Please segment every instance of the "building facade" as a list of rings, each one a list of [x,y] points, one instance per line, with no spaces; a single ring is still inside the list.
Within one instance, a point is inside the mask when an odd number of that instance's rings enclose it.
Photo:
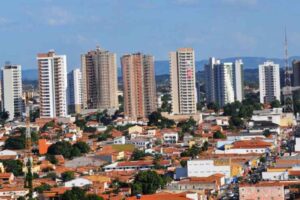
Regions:
[[[2,69],[2,84],[1,82],[2,90],[2,107],[3,111],[8,111],[9,115],[9,119],[7,120],[13,120],[15,116],[16,117],[21,116],[24,110],[24,108],[22,96],[22,74],[21,65],[13,65],[7,64],[9,65],[5,65]]]
[[[144,55],[140,53],[133,54],[125,55],[121,58],[122,72],[123,76],[124,98],[124,113],[126,117],[134,119],[140,119],[148,117],[148,115],[157,110],[156,91],[155,77],[154,68],[154,57],[149,55]]]
[[[243,71],[243,64],[242,60],[237,60],[233,63],[231,62],[227,62],[223,63],[219,60],[217,60],[213,57],[209,59],[209,63],[205,67],[205,75],[206,97],[206,103],[216,103],[220,106],[224,106],[225,104],[234,102],[235,101],[242,101],[244,97]]]
[[[118,90],[117,75],[117,71],[116,54],[110,52],[99,48],[95,49],[97,50],[92,50],[81,56],[82,85],[83,108],[92,109],[98,109],[103,110],[112,108],[117,109],[118,107],[118,98],[117,94]]]
[[[240,101],[241,103],[244,98],[244,75],[243,71],[244,65],[242,60],[240,59],[238,60],[236,60],[233,64],[233,84],[235,99],[235,101]]]
[[[226,178],[230,178],[231,176],[231,168],[229,164],[220,164],[213,160],[189,160],[187,163],[187,173],[188,177],[206,177],[211,176],[215,174],[223,174]]]
[[[67,116],[67,64],[66,55],[56,55],[54,51],[50,51],[47,53],[42,53],[37,55],[38,68],[39,76],[39,83],[40,105],[40,118],[46,118],[63,117]]]
[[[197,111],[196,103],[197,104],[196,86],[195,67],[195,59],[194,50],[191,48],[180,48],[175,52],[171,52],[169,56],[170,56],[170,79],[171,87],[172,109],[172,114],[195,114]]]
[[[260,103],[270,103],[275,100],[279,100],[280,102],[280,71],[279,64],[275,64],[275,63],[271,61],[267,61],[259,66],[259,81],[260,99]]]
[[[82,74],[80,70],[81,69],[75,69],[68,73],[68,113],[80,113],[82,106]]]
[[[292,62],[293,72],[293,77],[292,75],[293,82],[293,86],[295,87],[299,87],[300,85],[300,60],[295,60]]]
[[[230,103],[234,102],[235,98],[235,94],[234,90],[233,79],[234,75],[233,74],[233,64],[231,63],[222,63],[215,66],[215,89],[216,95],[215,93],[216,99],[216,103],[217,101],[220,106],[224,106],[228,103]]]

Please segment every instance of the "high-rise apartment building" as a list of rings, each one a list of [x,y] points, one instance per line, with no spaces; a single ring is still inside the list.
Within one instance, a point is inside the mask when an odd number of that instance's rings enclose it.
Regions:
[[[67,61],[65,55],[56,55],[54,51],[50,51],[47,53],[42,53],[37,55],[38,68],[39,74],[39,83],[40,105],[40,117],[45,118],[63,117],[67,116]]]
[[[271,61],[266,61],[268,62],[264,62],[264,64],[259,65],[259,82],[260,98],[260,102],[263,103],[270,103],[275,100],[279,100],[280,102],[280,71],[279,64],[275,64],[275,63]]]
[[[243,62],[240,60],[236,60],[234,63],[228,62],[223,63],[219,60],[217,60],[213,57],[209,59],[209,64],[205,65],[205,75],[206,97],[206,103],[212,103],[210,102],[216,103],[220,106],[224,106],[228,103],[231,103],[235,101],[242,101],[244,97],[243,70]]]
[[[13,120],[15,116],[16,117],[18,116],[22,116],[23,111],[24,108],[22,96],[22,76],[21,65],[14,65],[6,64],[2,69],[2,84],[1,82],[2,90],[2,109],[9,112],[9,119],[7,120]]]
[[[68,112],[71,113],[80,113],[82,106],[82,74],[80,70],[81,69],[75,69],[68,73]]]
[[[295,60],[292,62],[293,70],[293,77],[292,75],[293,82],[293,86],[295,87],[299,87],[300,85],[300,60]]]
[[[125,116],[134,119],[139,119],[143,118],[148,117],[148,115],[157,110],[156,95],[156,88],[154,68],[154,57],[149,55],[144,55],[140,53],[134,53],[136,54],[124,55],[121,59],[123,79],[124,95],[124,112]]]
[[[118,108],[118,98],[117,94],[118,90],[117,78],[117,73],[116,54],[110,52],[99,48],[95,49],[97,50],[92,50],[81,56],[82,85],[83,99],[83,107],[90,109],[98,109],[103,110],[113,108]]]
[[[235,101],[239,101],[242,102],[242,101],[244,98],[244,82],[243,67],[243,63],[241,59],[237,60],[233,63],[233,83],[234,93]]]
[[[220,64],[220,60],[216,60],[216,58],[212,57],[209,59],[209,63],[204,66],[205,78],[206,102],[210,103],[211,102],[216,102],[215,89],[215,65]]]
[[[174,52],[170,52],[170,80],[171,86],[172,108],[172,112],[175,114],[193,114],[197,112],[197,108],[196,105],[197,101],[196,92],[195,66],[195,59],[194,50],[191,48],[181,48]]]
[[[215,66],[215,92],[216,100],[221,107],[227,104],[228,103],[233,103],[235,99],[235,95],[233,81],[234,78],[233,73],[233,64],[229,62],[227,63],[222,63]]]

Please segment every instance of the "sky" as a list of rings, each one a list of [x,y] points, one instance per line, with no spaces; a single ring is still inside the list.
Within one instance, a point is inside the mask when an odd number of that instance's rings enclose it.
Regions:
[[[284,29],[287,29],[289,45],[289,56],[300,55],[300,0],[295,0],[1,0],[0,5],[0,66],[9,61],[14,64],[21,64],[24,69],[37,68],[36,59],[36,53],[45,52],[55,48],[56,54],[67,54],[68,70],[80,67],[80,54],[84,53],[99,46],[110,51],[117,53],[118,60],[123,54],[137,52],[154,55],[156,60],[167,60],[169,52],[181,47],[194,47],[196,54],[196,60],[202,60],[212,56],[222,58],[240,56],[258,56],[282,58],[284,53],[283,49],[284,39]]]

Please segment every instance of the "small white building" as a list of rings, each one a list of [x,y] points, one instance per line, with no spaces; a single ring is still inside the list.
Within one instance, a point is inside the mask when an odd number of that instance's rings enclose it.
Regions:
[[[271,181],[280,180],[287,180],[289,179],[288,175],[288,171],[265,171],[267,172],[262,172],[262,179],[265,180],[273,180]]]
[[[116,144],[125,144],[126,143],[126,139],[125,136],[119,136],[121,137],[117,137],[113,139],[113,143]]]
[[[78,178],[65,182],[65,187],[82,187],[87,185],[91,185],[93,183],[89,180],[84,178]]]
[[[176,132],[166,132],[168,133],[164,133],[163,136],[163,140],[165,144],[176,144],[178,141],[178,133]]]
[[[207,177],[216,174],[221,174],[225,175],[225,178],[230,178],[231,176],[231,169],[230,165],[220,165],[215,164],[214,160],[191,160],[187,162],[187,176],[190,177]]]

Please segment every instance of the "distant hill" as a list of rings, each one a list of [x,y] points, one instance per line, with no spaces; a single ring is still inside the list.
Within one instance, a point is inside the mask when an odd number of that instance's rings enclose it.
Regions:
[[[256,57],[231,57],[229,58],[225,58],[220,60],[223,62],[233,62],[237,59],[242,59],[244,63],[244,69],[257,69],[259,64],[261,64],[267,60],[271,60],[278,64],[282,67],[284,66],[284,59],[276,58]],[[162,61],[155,61],[155,74],[158,75],[164,75],[169,74],[169,61],[165,60],[160,60]],[[37,69],[29,69],[27,70],[23,70],[23,80],[37,80],[38,78],[38,73]],[[204,65],[208,63],[208,60],[199,60],[201,61],[196,61],[196,71],[200,71],[203,70]],[[295,57],[290,57],[289,60],[291,62],[296,59],[300,60],[300,56],[293,56]],[[121,68],[118,68],[118,75],[120,78],[122,74],[121,72]],[[246,73],[245,76],[247,76]]]
[[[36,69],[27,69],[29,70],[24,70],[22,71],[22,75],[23,81],[34,81],[38,80],[38,70]]]
[[[244,64],[244,69],[254,69],[258,68],[258,65],[261,64],[266,61],[269,60],[273,61],[278,64],[282,67],[284,66],[284,59],[278,58],[255,57],[254,57],[231,57],[229,58],[225,58],[220,60],[223,62],[233,62],[238,59],[242,59]],[[155,64],[155,71],[156,75],[169,74],[169,61],[156,61]],[[196,71],[200,71],[203,70],[204,65],[208,63],[208,59],[206,60],[204,60],[196,61]],[[289,59],[290,64],[294,59],[300,60],[300,56],[294,56],[289,58]]]

